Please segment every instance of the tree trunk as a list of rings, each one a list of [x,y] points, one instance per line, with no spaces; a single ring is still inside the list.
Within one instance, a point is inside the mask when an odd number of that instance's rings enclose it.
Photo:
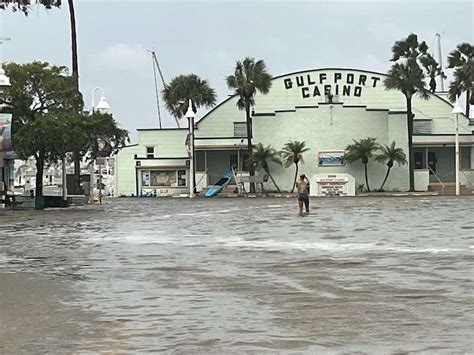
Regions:
[[[413,123],[412,104],[411,97],[406,96],[407,110],[407,120],[408,142],[408,155],[409,183],[409,191],[414,192],[414,165],[413,142]]]
[[[73,76],[75,80],[77,91],[79,91],[79,83],[78,60],[77,37],[76,24],[74,4],[73,0],[68,0],[69,12],[70,17],[71,37],[72,70]]]
[[[247,131],[248,151],[248,156],[251,157],[252,155],[253,150],[252,143],[252,118],[250,112],[250,104],[246,103],[246,121]],[[254,183],[250,183],[250,191],[251,193],[255,193],[255,185]],[[255,172],[252,166],[249,167],[250,172],[250,176],[254,176]]]
[[[276,188],[278,192],[281,192],[280,188],[279,188],[270,172],[269,171],[268,169],[265,169],[266,172],[272,181],[272,182]]]
[[[79,91],[79,83],[78,60],[78,51],[77,40],[76,21],[75,14],[74,1],[72,0],[68,0],[69,13],[70,17],[71,43],[72,69],[72,73],[77,91]],[[79,151],[73,152],[74,166],[74,191],[71,192],[74,194],[81,194],[82,192],[80,186],[80,165],[81,161]]]
[[[296,166],[294,181],[292,190],[291,191],[292,194],[294,191],[297,179],[298,172],[299,168],[298,164],[295,164]]]
[[[40,151],[38,156],[34,157],[36,158],[36,174],[35,195],[35,207],[38,209],[42,209],[44,206],[43,202],[41,201],[43,196],[43,181],[44,159],[44,152]]]
[[[370,192],[370,189],[368,179],[368,172],[367,165],[369,164],[365,163],[364,162],[365,176],[366,184],[367,188],[367,191]]]
[[[467,118],[470,118],[470,94],[471,96],[470,90],[467,90],[466,93],[466,108],[465,110]]]
[[[385,184],[387,180],[390,173],[391,167],[388,167],[386,174],[386,175],[380,188],[379,189],[380,193],[382,191]]]

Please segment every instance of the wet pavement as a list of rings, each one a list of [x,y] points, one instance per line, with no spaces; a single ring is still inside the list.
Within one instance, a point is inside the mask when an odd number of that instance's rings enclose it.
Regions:
[[[62,210],[0,212],[0,353],[134,353],[156,351],[178,353],[344,353],[351,352],[374,353],[420,352],[425,353],[474,353],[474,197],[401,197],[393,198],[312,199],[313,211],[308,217],[299,218],[295,199],[110,199],[102,206],[87,206]]]

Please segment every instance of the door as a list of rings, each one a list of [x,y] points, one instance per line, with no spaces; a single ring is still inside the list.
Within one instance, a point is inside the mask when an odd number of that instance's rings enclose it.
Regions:
[[[423,169],[425,165],[424,166],[424,161],[423,156],[424,156],[423,152],[416,152],[415,150],[414,155],[414,168],[417,169]]]

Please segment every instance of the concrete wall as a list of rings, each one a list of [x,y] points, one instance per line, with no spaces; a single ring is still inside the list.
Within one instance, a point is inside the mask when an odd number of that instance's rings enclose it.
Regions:
[[[129,196],[136,193],[135,174],[135,163],[134,154],[141,154],[143,147],[137,146],[129,146],[131,147],[126,147],[120,150],[116,157],[115,162],[115,187],[114,196],[117,197],[124,195]]]
[[[277,150],[281,150],[286,142],[293,140],[304,141],[310,150],[304,154],[304,163],[300,167],[300,171],[310,176],[318,174],[349,173],[355,177],[356,185],[365,184],[364,167],[362,163],[358,162],[339,167],[318,167],[318,153],[322,151],[344,151],[348,144],[352,143],[354,139],[360,139],[374,136],[379,144],[389,144],[393,140],[397,140],[397,145],[407,151],[406,137],[399,131],[405,129],[405,120],[401,116],[389,115],[387,111],[368,111],[364,108],[358,107],[344,107],[340,105],[321,105],[317,108],[302,108],[292,112],[278,113],[274,116],[254,117],[254,141],[265,145],[270,145]],[[287,168],[271,165],[272,173],[278,185],[284,190],[291,190],[294,177],[294,166]],[[408,188],[407,167],[397,167],[392,168],[392,174],[385,187],[386,190],[399,189],[403,190]],[[380,187],[386,172],[386,165],[369,161],[369,183],[372,190]],[[272,190],[272,185],[269,181],[265,187]]]

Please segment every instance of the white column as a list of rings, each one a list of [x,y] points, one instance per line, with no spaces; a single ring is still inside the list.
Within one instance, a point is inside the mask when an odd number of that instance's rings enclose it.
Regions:
[[[456,192],[456,196],[460,196],[459,175],[460,162],[459,151],[459,133],[458,118],[458,114],[456,114],[455,117],[455,170],[455,176]]]
[[[189,180],[190,186],[190,198],[194,198],[195,197],[194,186],[195,182],[194,181],[194,118],[189,118],[190,141],[190,170],[189,168],[190,174]]]

